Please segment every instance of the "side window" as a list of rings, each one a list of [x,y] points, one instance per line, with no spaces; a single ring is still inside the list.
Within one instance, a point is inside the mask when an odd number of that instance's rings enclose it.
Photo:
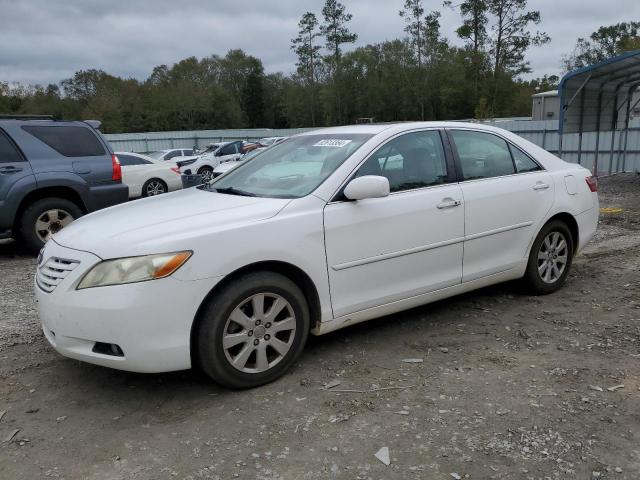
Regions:
[[[22,129],[66,157],[100,156],[105,154],[104,148],[94,132],[87,127],[71,126],[27,126],[22,126]]]
[[[145,161],[137,157],[131,155],[127,155],[119,154],[121,155],[117,155],[121,165],[124,166],[128,166],[141,165],[146,163]]]
[[[510,144],[510,148],[513,158],[517,172],[520,173],[531,172],[541,170],[541,167],[527,155],[518,148]]]
[[[0,163],[11,163],[24,161],[24,160],[16,148],[8,137],[4,132],[0,131]]]
[[[132,156],[128,155],[124,155],[120,154],[119,156],[118,154],[118,159],[123,167],[130,167],[131,165],[135,165],[134,161]]]
[[[515,170],[507,142],[495,135],[481,132],[458,130],[452,130],[451,133],[459,156],[464,180],[488,178],[514,174]]]
[[[181,156],[181,151],[179,150],[175,150],[166,154],[164,160],[169,160],[175,157]]]
[[[220,152],[220,156],[227,155],[229,155],[237,153],[237,146],[235,143],[231,143],[231,144],[223,146]]]
[[[432,130],[405,134],[390,141],[373,154],[357,171],[356,177],[367,175],[377,175],[384,176],[389,180],[391,192],[395,192],[419,188],[441,184],[447,181],[446,161],[440,133]]]

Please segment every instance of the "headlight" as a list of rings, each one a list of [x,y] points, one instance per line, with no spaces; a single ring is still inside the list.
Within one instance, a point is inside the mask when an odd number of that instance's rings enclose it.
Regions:
[[[78,285],[77,290],[88,288],[147,281],[167,277],[180,268],[192,255],[191,251],[180,252],[123,258],[103,261],[99,263],[86,273]]]

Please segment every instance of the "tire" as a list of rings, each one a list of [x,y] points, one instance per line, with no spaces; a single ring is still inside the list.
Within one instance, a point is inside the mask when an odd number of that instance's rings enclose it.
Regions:
[[[541,230],[533,243],[530,254],[524,279],[525,284],[530,292],[537,295],[544,295],[552,293],[560,289],[565,282],[571,268],[574,249],[574,240],[570,230],[564,222],[555,220],[546,224]]]
[[[310,328],[310,315],[307,302],[300,288],[287,277],[273,272],[253,272],[238,278],[230,283],[208,301],[202,312],[194,340],[197,344],[196,360],[203,372],[220,385],[234,389],[245,389],[271,382],[284,374],[296,360],[304,348]],[[277,311],[274,316],[269,314],[274,306]],[[260,295],[263,299],[261,309]]]
[[[48,238],[55,233],[76,219],[83,215],[82,210],[74,203],[66,199],[54,197],[41,199],[36,201],[25,209],[19,221],[19,229],[20,237],[28,250],[36,253],[41,249]]]
[[[159,195],[168,192],[168,188],[166,183],[162,180],[158,178],[151,178],[144,183],[142,189],[142,197],[146,197]]]
[[[205,183],[206,183],[213,179],[213,170],[211,167],[207,166],[202,166],[197,172],[197,174],[202,176]]]

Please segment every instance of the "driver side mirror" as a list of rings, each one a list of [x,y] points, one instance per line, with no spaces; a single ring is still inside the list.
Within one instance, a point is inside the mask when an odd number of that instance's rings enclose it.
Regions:
[[[388,179],[382,176],[366,175],[367,176],[358,177],[350,181],[344,190],[345,197],[350,200],[360,200],[372,198],[380,198],[388,196],[390,192],[390,187]]]

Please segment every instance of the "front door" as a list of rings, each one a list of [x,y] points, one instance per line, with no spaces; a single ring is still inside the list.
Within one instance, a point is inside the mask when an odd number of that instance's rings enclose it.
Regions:
[[[362,164],[354,176],[381,175],[388,178],[392,192],[388,197],[353,201],[342,198],[328,204],[324,209],[325,237],[331,295],[334,316],[341,316],[461,283],[464,228],[464,212],[460,188],[449,171],[440,134],[436,129],[407,133],[394,138],[381,147]]]

